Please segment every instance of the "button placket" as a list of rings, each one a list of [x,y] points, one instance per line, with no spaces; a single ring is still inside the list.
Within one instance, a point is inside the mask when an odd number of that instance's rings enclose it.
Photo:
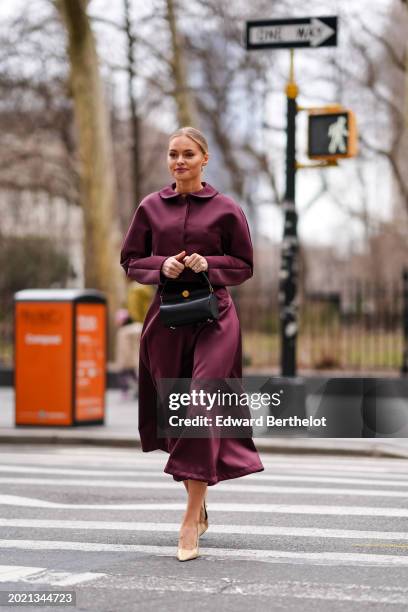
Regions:
[[[186,201],[186,208],[184,221],[183,234],[183,239],[184,243],[183,248],[184,248],[186,241],[186,231],[187,219],[189,214],[190,202],[189,196],[187,195],[185,199]]]

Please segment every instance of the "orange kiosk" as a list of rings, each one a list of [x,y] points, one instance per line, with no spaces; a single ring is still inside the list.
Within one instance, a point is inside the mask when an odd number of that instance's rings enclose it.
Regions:
[[[106,376],[107,334],[107,316],[106,299],[101,292],[94,290],[56,289],[31,289],[17,292],[14,297],[14,330],[15,345],[14,358],[15,388],[15,425],[50,426],[68,426],[88,424],[104,424]]]

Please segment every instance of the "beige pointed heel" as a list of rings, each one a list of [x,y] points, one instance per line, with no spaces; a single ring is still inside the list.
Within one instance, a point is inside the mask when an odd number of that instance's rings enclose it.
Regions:
[[[197,524],[197,533],[196,546],[192,549],[187,549],[180,547],[178,547],[177,554],[177,559],[180,561],[186,561],[194,559],[198,557],[199,555],[199,527]]]
[[[208,522],[208,515],[206,505],[206,499],[205,497],[203,502],[204,516],[204,520],[199,522],[199,536],[200,536],[207,531],[209,525]]]

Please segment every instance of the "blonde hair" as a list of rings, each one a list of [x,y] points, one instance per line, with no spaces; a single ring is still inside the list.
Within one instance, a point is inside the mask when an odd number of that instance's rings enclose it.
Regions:
[[[203,153],[204,154],[208,153],[208,144],[206,139],[202,133],[197,129],[190,126],[182,127],[171,134],[169,138],[169,142],[175,137],[184,135],[190,138],[197,143]]]

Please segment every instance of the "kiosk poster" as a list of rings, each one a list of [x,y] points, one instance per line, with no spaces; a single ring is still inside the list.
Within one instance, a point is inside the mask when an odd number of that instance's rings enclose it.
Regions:
[[[106,313],[104,304],[78,304],[76,319],[76,384],[75,421],[89,421],[102,420],[104,411],[105,377],[106,347]]]

